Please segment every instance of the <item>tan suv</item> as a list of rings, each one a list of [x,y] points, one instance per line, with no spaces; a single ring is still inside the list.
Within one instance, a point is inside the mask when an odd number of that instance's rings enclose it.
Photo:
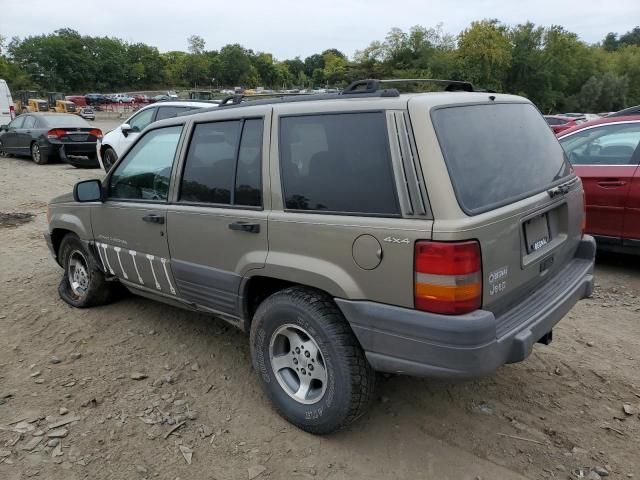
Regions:
[[[54,199],[49,206],[48,244],[64,272],[59,291],[64,301],[81,308],[108,302],[118,282],[135,293],[187,309],[214,314],[249,333],[253,363],[262,386],[278,412],[298,427],[313,433],[327,433],[348,424],[363,413],[374,392],[375,371],[424,376],[467,377],[490,374],[503,364],[525,360],[536,342],[550,343],[552,328],[578,300],[592,293],[595,241],[584,234],[583,188],[542,116],[529,101],[521,97],[474,91],[469,83],[442,81],[447,91],[401,95],[378,79],[356,82],[340,94],[291,97],[231,104],[155,123],[146,128],[103,179],[79,182],[71,194]]]

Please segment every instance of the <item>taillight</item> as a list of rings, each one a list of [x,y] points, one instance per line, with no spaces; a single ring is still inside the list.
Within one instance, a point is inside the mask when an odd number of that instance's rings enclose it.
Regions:
[[[47,137],[50,139],[58,139],[63,137],[66,135],[66,131],[63,129],[52,129],[47,132]]]
[[[103,136],[102,131],[99,129],[93,129],[89,131],[89,134],[94,136],[98,138],[102,138]]]
[[[481,259],[480,248],[478,241],[450,242],[418,241],[415,245],[415,284],[414,301],[416,309],[435,313],[448,314],[461,314],[470,312],[481,307],[482,287]]]
[[[10,106],[9,109],[10,113],[10,117],[12,120],[15,119],[15,108],[14,106]]]

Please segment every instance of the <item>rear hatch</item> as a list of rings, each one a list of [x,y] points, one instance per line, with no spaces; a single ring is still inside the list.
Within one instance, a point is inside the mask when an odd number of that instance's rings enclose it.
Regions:
[[[431,108],[430,115],[445,166],[441,171],[451,181],[430,190],[430,178],[425,178],[430,197],[433,192],[434,216],[433,239],[447,241],[476,240],[480,245],[482,261],[482,308],[499,316],[525,299],[537,289],[545,287],[560,271],[568,269],[582,235],[583,197],[581,182],[575,175],[557,140],[536,108],[529,103],[486,100],[471,104],[459,104]],[[429,171],[428,164],[423,168],[427,177]],[[498,324],[498,335],[504,333]]]

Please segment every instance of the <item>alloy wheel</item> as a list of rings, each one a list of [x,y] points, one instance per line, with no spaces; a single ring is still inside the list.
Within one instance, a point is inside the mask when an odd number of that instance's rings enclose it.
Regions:
[[[85,296],[88,290],[90,282],[88,264],[84,254],[78,250],[73,250],[69,256],[67,271],[68,280],[72,291],[76,296],[81,297]]]
[[[328,381],[328,374],[322,353],[316,342],[309,333],[298,325],[286,324],[279,327],[272,335],[269,348],[269,355],[271,366],[278,382],[286,394],[301,404],[312,404],[321,400],[325,392]]]

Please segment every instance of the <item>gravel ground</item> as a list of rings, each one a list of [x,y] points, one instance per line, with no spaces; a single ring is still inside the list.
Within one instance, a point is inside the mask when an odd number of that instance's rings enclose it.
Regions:
[[[606,474],[613,479],[640,478],[640,261],[634,257],[600,255],[597,266],[597,287],[593,298],[580,302],[556,328],[551,346],[536,345],[529,360],[501,368],[494,376],[469,382],[449,382],[394,376],[381,378],[375,402],[368,414],[346,431],[326,437],[314,437],[292,427],[274,413],[262,393],[252,371],[247,338],[221,321],[132,296],[108,306],[86,310],[72,309],[58,298],[57,287],[62,272],[50,257],[43,239],[46,203],[53,196],[69,191],[77,180],[102,176],[98,170],[83,171],[61,164],[38,166],[27,159],[0,158],[0,407],[0,478],[9,480],[33,477],[49,479],[203,479],[302,478],[341,479],[400,478],[467,479],[580,478],[596,479]],[[106,132],[113,123],[96,122]]]

